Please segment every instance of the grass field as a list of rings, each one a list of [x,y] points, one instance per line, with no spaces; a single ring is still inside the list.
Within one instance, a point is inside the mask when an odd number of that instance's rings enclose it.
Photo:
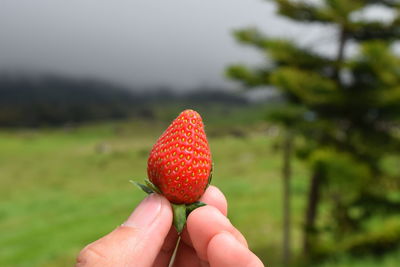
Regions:
[[[146,162],[149,149],[169,122],[165,119],[156,122],[134,121],[94,124],[74,128],[27,130],[4,130],[0,132],[0,266],[72,266],[79,250],[86,244],[109,232],[123,222],[140,200],[144,197],[143,193],[129,183],[129,179],[142,180],[146,175]],[[269,266],[279,266],[281,239],[281,206],[280,157],[273,145],[278,137],[266,132],[267,126],[261,122],[262,115],[249,120],[234,113],[225,118],[205,118],[215,166],[213,183],[225,193],[229,202],[229,218],[245,235],[253,251]],[[301,238],[300,234],[308,174],[306,169],[298,162],[294,162],[293,199],[294,220],[293,243],[295,252],[299,251]],[[372,258],[358,259],[343,257],[324,264],[324,266],[396,266],[400,258],[396,252],[378,260]]]

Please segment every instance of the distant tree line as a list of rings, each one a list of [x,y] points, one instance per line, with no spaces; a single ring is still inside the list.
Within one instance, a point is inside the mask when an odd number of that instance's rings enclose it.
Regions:
[[[79,79],[68,78],[55,75],[36,76],[0,75],[0,127],[21,127],[56,126],[68,123],[79,123],[83,122],[127,118],[133,116],[148,118],[152,117],[152,108],[159,105],[184,102],[188,104],[205,105],[212,103],[219,103],[225,105],[243,105],[247,103],[244,97],[213,88],[193,90],[188,93],[178,94],[171,89],[159,88],[150,88],[153,90],[144,90],[140,88],[127,88],[99,80]]]

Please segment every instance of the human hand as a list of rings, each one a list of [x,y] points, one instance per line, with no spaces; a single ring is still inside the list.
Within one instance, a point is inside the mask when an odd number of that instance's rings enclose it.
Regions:
[[[149,266],[164,267],[168,266],[178,238],[178,234],[172,225],[172,212],[170,204],[163,196],[152,194],[142,201],[125,223],[107,235],[85,247],[81,252],[77,260],[77,266],[81,267],[104,266],[130,266],[145,267]],[[210,266],[220,267],[227,266],[232,267],[239,266],[253,267],[263,266],[262,262],[249,250],[245,238],[230,222],[226,217],[227,211],[227,205],[226,200],[221,191],[214,186],[210,186],[200,200],[208,205],[195,210],[189,215],[186,227],[182,234],[182,238],[175,259],[174,266]]]

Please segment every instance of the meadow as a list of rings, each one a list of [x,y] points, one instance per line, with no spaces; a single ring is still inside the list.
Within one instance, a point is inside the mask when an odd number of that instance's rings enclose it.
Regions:
[[[143,180],[146,176],[146,163],[148,154],[153,144],[176,113],[160,111],[156,119],[151,121],[136,119],[125,121],[96,123],[70,127],[30,129],[4,129],[0,131],[0,266],[72,266],[79,251],[87,244],[109,232],[122,223],[145,194],[130,184],[129,180]],[[276,145],[280,142],[278,130],[263,121],[264,106],[244,111],[239,110],[228,113],[205,111],[203,115],[215,164],[213,181],[226,195],[229,205],[229,218],[246,237],[252,250],[269,266],[280,266],[282,218],[281,207],[281,157]],[[300,258],[302,216],[309,172],[303,163],[294,160],[293,173],[293,250]],[[321,266],[395,266],[400,261],[399,250],[382,258],[355,258],[344,256],[325,262]]]

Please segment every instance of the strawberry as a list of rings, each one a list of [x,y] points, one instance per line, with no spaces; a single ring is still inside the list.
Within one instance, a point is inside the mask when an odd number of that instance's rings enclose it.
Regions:
[[[190,110],[185,110],[176,118],[161,136],[151,150],[148,160],[148,166],[147,171],[149,180],[153,183],[170,202],[177,204],[189,204],[198,200],[204,192],[208,184],[212,166],[211,155],[201,116],[196,111]]]
[[[204,192],[211,180],[212,172],[212,163],[210,150],[206,136],[201,116],[196,111],[190,110],[185,110],[174,120],[161,136],[153,147],[149,155],[147,171],[148,177],[145,181],[146,185],[135,182],[132,182],[148,194],[157,193],[164,195],[172,204],[174,216],[174,225],[178,233],[182,231],[189,213],[195,209],[206,204],[198,201]]]

